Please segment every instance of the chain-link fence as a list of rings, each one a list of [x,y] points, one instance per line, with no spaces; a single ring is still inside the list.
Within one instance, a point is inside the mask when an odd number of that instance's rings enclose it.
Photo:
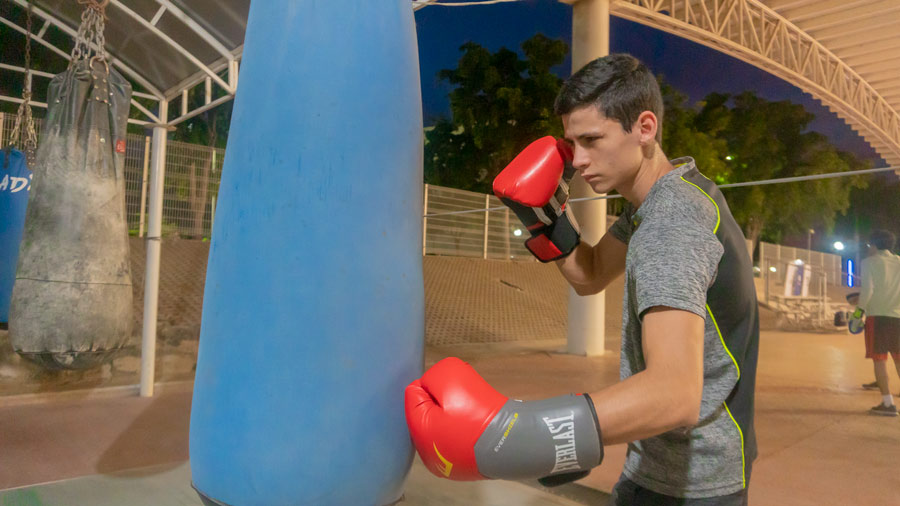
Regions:
[[[424,229],[423,254],[524,261],[537,261],[525,247],[524,242],[530,235],[519,220],[496,196],[468,191],[425,184]],[[617,216],[608,216],[607,229],[616,220]]]
[[[777,271],[779,265],[787,265],[795,263],[799,260],[803,264],[812,266],[825,280],[826,284],[841,286],[846,276],[842,272],[842,261],[841,256],[823,252],[768,243],[759,241],[759,263],[760,269],[768,270],[774,267]]]
[[[518,220],[495,196],[462,190],[429,185],[425,185],[424,234],[423,254],[427,254],[496,259],[532,260],[533,256],[525,249],[523,235],[527,233]],[[454,212],[479,210],[485,211],[460,214],[446,214]],[[488,212],[488,208],[502,207],[502,209]]]
[[[163,202],[162,236],[204,239],[210,237],[225,150],[171,140],[167,142],[165,184]],[[132,235],[143,236],[146,231],[147,194],[149,189],[150,137],[128,133],[126,143],[125,173],[127,221]],[[0,113],[0,147],[7,144],[15,122],[15,115]],[[41,120],[35,117],[35,127],[40,136]]]

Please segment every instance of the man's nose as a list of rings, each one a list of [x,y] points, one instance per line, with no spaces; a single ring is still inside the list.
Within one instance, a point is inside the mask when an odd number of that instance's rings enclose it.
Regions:
[[[572,164],[575,169],[581,171],[585,170],[590,164],[590,159],[584,149],[580,147],[576,144],[573,150],[573,155]]]

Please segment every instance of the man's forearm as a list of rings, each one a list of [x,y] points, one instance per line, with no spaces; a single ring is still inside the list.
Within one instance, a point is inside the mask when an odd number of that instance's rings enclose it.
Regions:
[[[591,287],[594,277],[594,271],[593,248],[582,241],[570,255],[555,262],[562,275],[579,295],[589,295],[596,292],[591,292]]]
[[[624,272],[627,246],[610,234],[605,234],[594,247],[582,241],[569,256],[555,262],[564,277],[578,294],[583,296],[599,293],[614,279]]]
[[[604,445],[620,444],[647,438],[678,428],[696,424],[699,414],[700,398],[702,390],[702,381],[699,391],[692,381],[684,382],[675,381],[672,377],[649,371],[643,371],[621,382],[590,395],[594,402]]]

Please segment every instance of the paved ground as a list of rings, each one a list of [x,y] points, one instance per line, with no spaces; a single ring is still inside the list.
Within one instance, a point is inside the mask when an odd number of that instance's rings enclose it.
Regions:
[[[751,505],[813,505],[830,504],[867,505],[900,504],[900,473],[896,472],[900,445],[900,419],[869,416],[866,411],[879,397],[858,387],[871,377],[870,365],[860,356],[861,342],[848,335],[822,335],[766,331],[762,336],[757,405],[757,426],[760,450],[751,485]],[[142,497],[157,497],[157,505],[195,504],[190,493],[182,494],[186,483],[187,438],[190,392],[183,385],[171,387],[153,399],[126,397],[68,399],[51,402],[7,403],[0,411],[0,488],[27,487],[0,493],[0,504],[90,505],[125,504],[105,501],[137,489]],[[431,363],[451,353],[467,360],[500,391],[514,398],[535,399],[572,391],[591,391],[617,381],[617,354],[594,358],[576,357],[557,353],[563,341],[540,341],[470,345],[428,349],[427,360]],[[551,504],[542,491],[523,484],[500,483],[460,484],[433,479],[415,470],[407,495],[408,504]],[[625,446],[609,447],[605,463],[579,484],[554,492],[566,495],[555,504],[602,504],[621,470]],[[122,488],[121,470],[143,468],[153,471],[129,475],[136,485]],[[35,488],[27,485],[81,476],[87,477]],[[514,492],[533,501],[512,500]],[[893,377],[893,390],[900,390],[900,383]]]
[[[880,399],[877,393],[862,390],[859,385],[872,379],[871,363],[864,359],[861,337],[844,334],[787,333],[774,330],[772,313],[763,312],[756,417],[760,456],[754,467],[750,496],[752,505],[873,505],[900,504],[900,418],[873,417],[866,411]],[[133,389],[108,389],[0,399],[0,491],[0,506],[51,505],[77,506],[198,504],[189,486],[187,435],[191,394],[190,383],[167,385],[152,400],[135,397]],[[612,286],[608,296],[606,356],[591,358],[564,355],[559,327],[564,325],[559,304],[547,306],[546,299],[559,300],[565,292],[545,266],[511,266],[501,262],[496,270],[478,271],[477,281],[465,282],[449,279],[474,260],[431,262],[426,294],[441,293],[444,301],[429,300],[429,333],[443,328],[425,354],[429,364],[451,354],[469,361],[494,387],[512,398],[535,399],[564,393],[597,390],[618,380],[618,330],[622,284]],[[623,463],[625,446],[608,447],[606,461],[583,481],[553,490],[553,495],[531,483],[492,482],[454,483],[432,477],[417,462],[406,489],[406,505],[604,504]],[[504,314],[505,329],[517,322],[517,312],[523,305],[534,311],[556,312],[548,327],[534,335],[500,335],[489,315]],[[900,392],[900,384],[892,371],[892,392]],[[477,338],[487,328],[490,333],[481,343]],[[473,295],[491,289],[490,298]]]

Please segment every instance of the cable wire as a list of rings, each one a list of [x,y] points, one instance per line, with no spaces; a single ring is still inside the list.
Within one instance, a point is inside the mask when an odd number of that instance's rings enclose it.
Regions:
[[[857,175],[870,174],[891,171],[900,171],[900,167],[891,166],[879,168],[840,172],[780,178],[746,182],[733,183],[718,185],[719,189],[787,183],[835,178]],[[506,209],[504,205],[492,208],[457,211],[443,213],[427,214],[423,216],[426,218],[452,215],[456,215],[494,211]],[[580,202],[596,200],[603,200],[621,198],[622,196],[618,194],[612,195],[602,195],[594,197],[586,197],[574,199],[570,199],[569,202]]]

